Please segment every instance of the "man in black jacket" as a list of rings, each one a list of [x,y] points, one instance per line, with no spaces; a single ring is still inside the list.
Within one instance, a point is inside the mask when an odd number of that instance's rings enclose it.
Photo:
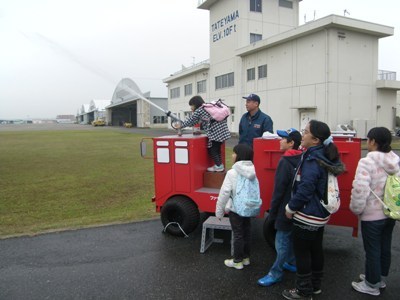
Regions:
[[[246,97],[241,97],[246,100],[246,108],[247,112],[242,116],[239,125],[239,144],[247,144],[253,148],[253,139],[255,138],[262,137],[263,133],[267,131],[273,134],[273,122],[270,116],[264,113],[259,109],[260,101],[260,97],[255,94],[251,94]]]

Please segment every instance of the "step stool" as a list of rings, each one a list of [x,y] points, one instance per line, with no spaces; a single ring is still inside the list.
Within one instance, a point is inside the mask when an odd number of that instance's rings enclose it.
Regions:
[[[215,229],[224,230],[228,230],[232,231],[231,236],[231,255],[233,256],[234,252],[233,241],[233,233],[229,219],[229,218],[225,217],[220,220],[217,217],[211,216],[203,223],[201,242],[200,253],[204,253],[211,245],[213,243],[223,243],[223,239],[220,239],[214,238],[214,231]],[[209,230],[209,234],[207,239],[207,230]]]

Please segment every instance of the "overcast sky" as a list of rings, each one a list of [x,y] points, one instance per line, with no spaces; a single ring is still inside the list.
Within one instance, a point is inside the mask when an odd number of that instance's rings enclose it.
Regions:
[[[23,118],[53,118],[61,114],[76,114],[83,104],[88,104],[93,99],[110,99],[118,82],[125,77],[133,79],[143,92],[150,91],[152,97],[167,97],[167,88],[161,80],[181,69],[182,65],[189,66],[209,58],[209,16],[208,11],[197,9],[198,0],[0,0],[0,119]],[[395,35],[380,40],[379,69],[396,71],[400,75],[400,19],[398,15],[400,4],[398,0],[377,1],[373,0],[303,0],[300,4],[300,24],[313,19],[322,17],[331,14],[343,15],[345,9],[350,13],[349,17],[395,27]]]

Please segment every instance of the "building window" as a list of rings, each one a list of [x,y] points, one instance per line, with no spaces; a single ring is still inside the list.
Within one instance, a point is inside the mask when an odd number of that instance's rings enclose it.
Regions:
[[[178,88],[174,88],[170,90],[170,97],[171,99],[175,98],[179,98],[180,96],[180,87],[176,87]]]
[[[255,12],[262,12],[262,0],[250,0],[250,11]]]
[[[153,116],[153,124],[159,124],[168,123],[168,117],[166,116]]]
[[[250,42],[251,44],[256,42],[260,40],[262,40],[262,36],[263,35],[259,34],[250,33]]]
[[[293,2],[289,0],[279,0],[279,5],[280,7],[291,8],[292,10],[293,6]]]
[[[230,73],[215,77],[215,83],[216,89],[220,89],[234,86],[234,72]]]
[[[206,93],[206,80],[202,80],[202,81],[197,82],[197,92],[198,94],[202,93]]]
[[[258,69],[258,77],[259,79],[264,78],[268,77],[267,76],[267,65],[261,65],[263,66],[259,66]]]
[[[255,80],[255,68],[250,68],[252,69],[247,69],[247,81]]]
[[[189,85],[185,85],[184,88],[184,92],[185,96],[192,95],[192,84],[187,84]]]

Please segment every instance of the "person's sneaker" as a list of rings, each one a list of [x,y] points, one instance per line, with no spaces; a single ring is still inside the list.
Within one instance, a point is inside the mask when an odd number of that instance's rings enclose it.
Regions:
[[[259,279],[257,282],[259,285],[266,287],[273,285],[281,281],[281,279],[277,279],[268,274],[267,275]]]
[[[383,281],[380,282],[380,287],[378,288],[382,289],[386,288],[386,283]],[[359,277],[362,281],[365,281],[365,274],[360,274]]]
[[[244,263],[240,262],[235,263],[233,259],[226,259],[224,262],[224,264],[228,267],[234,268],[239,270],[242,269],[243,269],[243,264]]]
[[[314,289],[313,292],[313,294],[318,295],[322,293],[322,290],[320,289]]]
[[[365,281],[360,281],[362,282],[352,282],[352,286],[355,290],[359,292],[376,296],[380,295],[380,291],[379,288],[373,288],[367,285]]]
[[[294,265],[288,264],[290,263],[285,262],[283,265],[283,269],[291,272],[296,273],[297,271],[297,267]]]
[[[218,166],[216,165],[215,165],[211,167],[207,168],[207,171],[212,172],[223,172],[224,170],[224,165],[222,164]]]
[[[287,289],[282,292],[282,296],[289,300],[292,299],[297,299],[304,300],[302,299],[308,300],[312,300],[312,296],[305,296],[301,295],[297,289],[295,288],[293,289]]]
[[[250,258],[244,258],[242,261],[243,265],[246,266],[250,265]]]

